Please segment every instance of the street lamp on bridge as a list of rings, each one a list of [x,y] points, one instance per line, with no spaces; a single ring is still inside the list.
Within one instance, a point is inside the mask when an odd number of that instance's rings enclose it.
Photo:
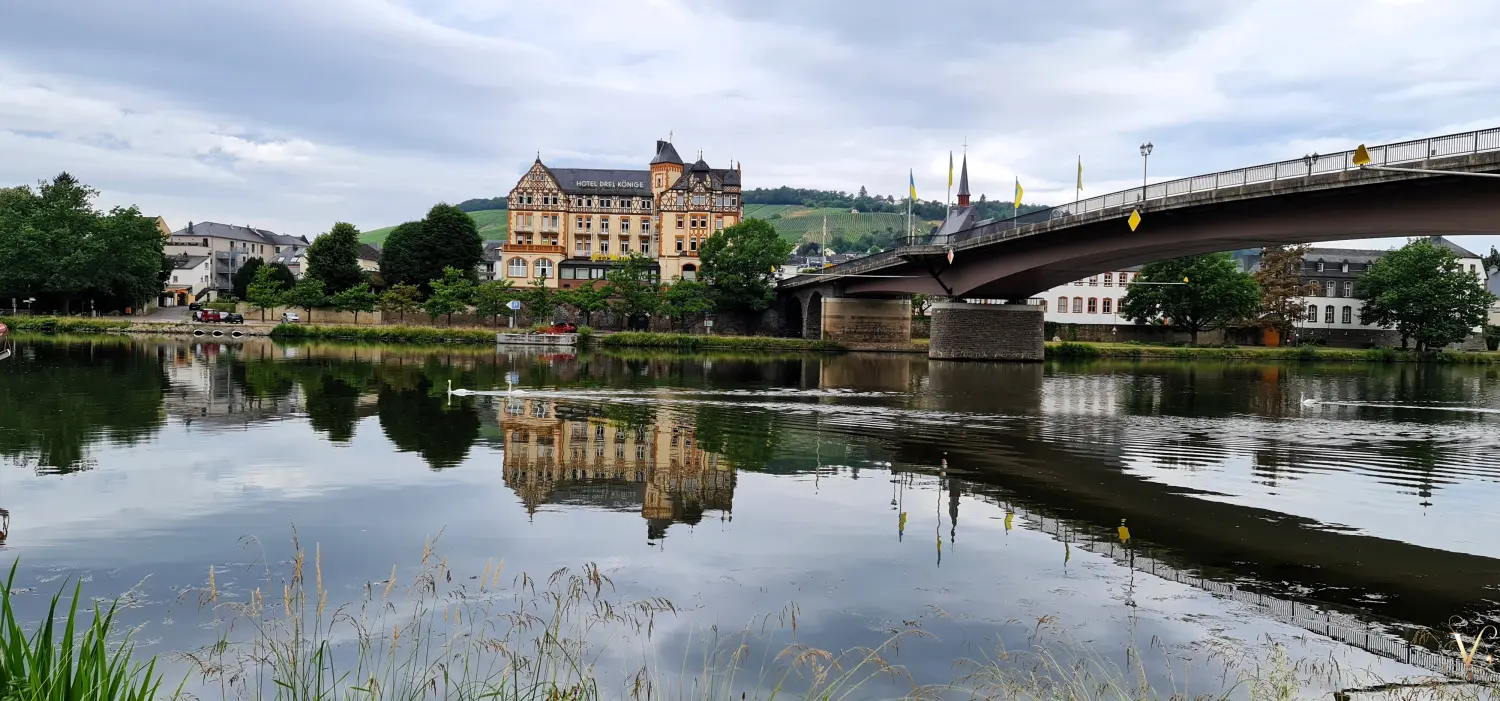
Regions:
[[[1147,174],[1147,168],[1149,161],[1149,156],[1153,149],[1153,144],[1148,141],[1140,146],[1140,152],[1143,158],[1143,180],[1141,200],[1143,206],[1146,198]]]

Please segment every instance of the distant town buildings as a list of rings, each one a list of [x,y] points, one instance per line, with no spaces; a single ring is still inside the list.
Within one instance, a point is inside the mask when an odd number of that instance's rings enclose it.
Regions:
[[[519,285],[543,278],[548,286],[569,288],[603,279],[615,262],[630,255],[643,255],[656,261],[661,280],[697,278],[699,245],[711,234],[742,220],[741,167],[714,168],[701,158],[686,166],[671,142],[657,141],[656,152],[647,169],[551,168],[538,158],[509,193],[509,239],[492,252],[486,248],[486,272],[493,279],[506,278]]]
[[[284,262],[300,277],[305,253],[310,243],[306,237],[279,234],[263,229],[212,222],[190,223],[184,228],[169,234],[164,246],[164,254],[179,261],[164,287],[159,303],[163,306],[172,306],[227,297],[232,289],[232,276],[249,258],[258,258],[267,263]],[[202,279],[206,258],[207,280]]]

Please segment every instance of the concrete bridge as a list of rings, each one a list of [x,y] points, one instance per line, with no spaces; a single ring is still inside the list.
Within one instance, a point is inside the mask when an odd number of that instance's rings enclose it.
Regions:
[[[1179,256],[1285,244],[1402,236],[1485,234],[1500,231],[1500,178],[1472,177],[1450,173],[1500,173],[1500,128],[1371,147],[1368,168],[1355,165],[1355,151],[1298,159],[1153,184],[973,226],[783,281],[780,286],[783,319],[806,338],[823,338],[866,350],[910,345],[910,294],[922,294],[945,300],[933,305],[930,358],[1041,360],[1043,336],[1043,308],[1026,301],[1047,289],[1106,271]],[[1126,221],[1138,209],[1143,219],[1134,231]],[[1006,300],[1006,304],[968,304],[963,299]]]

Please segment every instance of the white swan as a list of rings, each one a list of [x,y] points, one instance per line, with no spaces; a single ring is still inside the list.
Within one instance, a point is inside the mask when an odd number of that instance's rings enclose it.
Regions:
[[[449,395],[460,396],[468,396],[474,393],[473,391],[461,388],[456,390],[452,388],[452,382],[450,378],[447,383],[447,392]]]

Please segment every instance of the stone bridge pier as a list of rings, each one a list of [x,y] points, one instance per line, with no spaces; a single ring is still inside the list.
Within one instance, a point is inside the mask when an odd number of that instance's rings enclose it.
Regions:
[[[1045,335],[1043,308],[1035,305],[1017,304],[974,304],[959,302],[934,303],[931,312],[929,358],[947,360],[982,360],[1039,362],[1043,360]]]
[[[808,340],[825,340],[838,343],[852,350],[909,350],[911,346],[911,305],[908,299],[851,298],[838,296],[825,290],[811,290],[785,298],[784,318],[787,330]]]

